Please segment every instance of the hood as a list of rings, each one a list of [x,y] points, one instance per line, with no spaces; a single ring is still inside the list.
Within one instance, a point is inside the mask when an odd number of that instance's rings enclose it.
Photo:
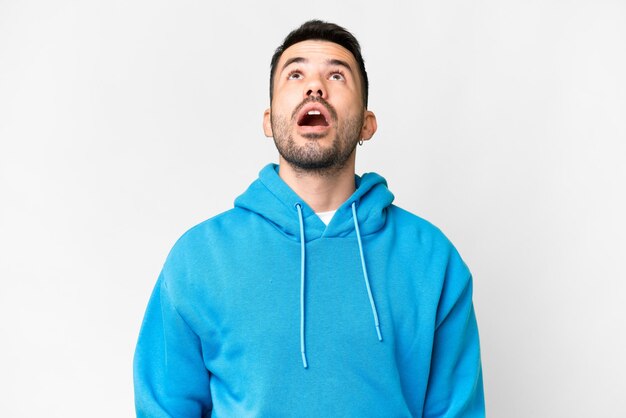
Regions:
[[[295,204],[300,204],[306,228],[306,242],[323,237],[342,237],[355,234],[355,229],[351,204],[356,203],[357,219],[362,237],[376,232],[384,226],[386,219],[386,209],[392,202],[395,196],[388,190],[385,178],[375,173],[367,173],[362,176],[355,176],[356,190],[337,210],[328,227],[323,223],[309,206],[278,175],[279,166],[275,164],[269,164],[260,171],[258,179],[254,181],[244,193],[235,200],[235,206],[258,214],[274,225],[277,229],[290,238],[296,241],[300,240],[300,229],[298,212]]]

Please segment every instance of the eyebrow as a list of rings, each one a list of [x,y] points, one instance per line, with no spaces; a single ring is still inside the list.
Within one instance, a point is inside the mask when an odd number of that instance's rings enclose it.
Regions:
[[[336,59],[329,59],[331,60],[327,60],[327,63],[331,65],[339,66],[343,67],[349,71],[352,72],[352,69],[350,65],[346,62],[342,60]]]
[[[347,69],[348,71],[352,73],[352,67],[346,62],[342,60],[336,59],[329,59],[325,61],[327,65],[331,65],[343,67]],[[281,70],[282,72],[285,68],[294,63],[307,63],[308,59],[301,57],[294,57],[287,60],[282,66]]]
[[[283,65],[281,69],[282,72],[287,66],[288,66],[294,63],[306,63],[308,60],[302,57],[295,57],[288,59]]]

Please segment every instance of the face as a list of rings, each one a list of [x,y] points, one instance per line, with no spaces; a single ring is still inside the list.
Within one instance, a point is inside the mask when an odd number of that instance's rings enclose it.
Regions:
[[[273,136],[281,158],[297,169],[320,171],[343,168],[347,162],[354,161],[354,149],[360,139],[369,140],[376,130],[376,123],[374,114],[364,108],[358,66],[352,54],[340,45],[324,41],[304,41],[293,45],[284,51],[276,66],[273,97],[270,109],[266,110],[264,117],[264,131],[267,136]]]

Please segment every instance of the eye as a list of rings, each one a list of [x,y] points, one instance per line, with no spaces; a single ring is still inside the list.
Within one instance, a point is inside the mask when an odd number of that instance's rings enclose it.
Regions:
[[[289,72],[287,78],[289,80],[299,80],[303,78],[303,77],[302,73],[298,70],[293,70]]]
[[[332,73],[331,74],[329,78],[329,79],[335,81],[345,81],[345,78],[343,73],[339,71],[336,71]]]

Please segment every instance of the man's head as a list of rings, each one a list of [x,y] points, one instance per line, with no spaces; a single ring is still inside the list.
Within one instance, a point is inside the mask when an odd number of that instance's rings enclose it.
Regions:
[[[366,108],[367,96],[367,79],[358,43],[352,35],[337,25],[311,20],[289,34],[272,58],[271,85],[271,107],[265,111],[263,125],[266,136],[273,137],[282,161],[298,171],[303,171],[330,174],[342,169],[350,170],[354,167],[355,147],[359,141],[370,139],[376,130],[376,120],[374,114]]]
[[[274,78],[276,74],[276,67],[284,51],[291,46],[297,43],[310,40],[326,41],[340,45],[351,53],[358,66],[359,72],[362,96],[364,107],[367,108],[368,98],[368,87],[369,87],[367,74],[359,43],[353,35],[341,26],[331,23],[318,20],[310,20],[288,34],[281,45],[277,48],[271,60],[270,73],[270,104],[273,98],[274,88]]]

